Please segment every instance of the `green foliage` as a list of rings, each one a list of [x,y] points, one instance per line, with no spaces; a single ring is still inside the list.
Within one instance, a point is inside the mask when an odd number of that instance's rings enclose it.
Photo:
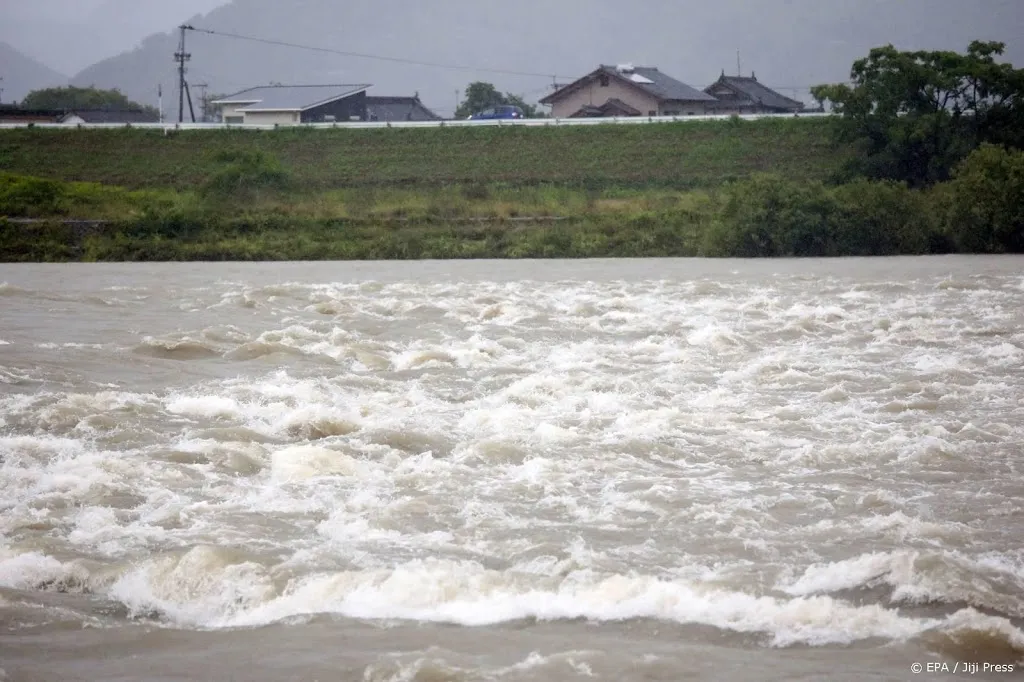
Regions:
[[[833,255],[835,250],[828,220],[835,211],[835,203],[820,184],[798,184],[773,175],[758,175],[746,181],[731,184],[723,190],[723,204],[715,222],[705,237],[704,251],[707,255],[743,257],[778,256],[820,256]]]
[[[865,155],[855,161],[851,171],[871,177],[904,181],[917,188],[948,180],[955,165],[983,141],[1024,147],[1024,71],[994,60],[1005,50],[1002,42],[972,42],[965,55],[949,51],[900,52],[891,45],[870,50],[869,56],[854,63],[851,72],[851,84],[823,85],[811,89],[818,102],[831,102],[835,111],[843,115],[842,140],[859,142]]]
[[[960,249],[967,252],[998,253],[1006,252],[1024,253],[1024,151],[1008,150],[992,145],[984,145],[969,156],[956,170],[954,180],[949,183],[946,213],[950,232]]]
[[[762,175],[727,186],[723,191],[722,204],[704,238],[702,251],[703,255],[742,257],[870,256],[925,253],[934,250],[941,241],[938,234],[939,222],[923,194],[900,184],[862,180],[832,188],[819,183],[795,183],[773,175]]]
[[[36,90],[29,93],[21,103],[22,108],[65,111],[78,110],[122,110],[145,111],[152,114],[159,114],[154,107],[144,106],[130,100],[116,89],[107,90],[69,86]]]
[[[835,203],[830,228],[837,253],[844,256],[911,255],[945,251],[939,234],[940,216],[929,203],[927,195],[920,191],[909,190],[906,185],[887,181],[871,181],[860,179],[848,184],[840,185],[830,190]]]
[[[466,90],[465,97],[455,113],[455,119],[464,119],[477,112],[486,109],[502,105],[511,105],[520,107],[527,118],[535,118],[541,116],[536,105],[527,104],[521,96],[508,93],[500,93],[492,83],[478,81],[469,84]]]
[[[214,154],[214,160],[218,165],[202,185],[201,192],[204,196],[221,199],[230,198],[244,201],[258,196],[263,191],[284,191],[292,186],[292,176],[273,155],[260,150],[228,150]]]
[[[63,204],[66,194],[65,185],[51,180],[21,176],[9,173],[0,173],[0,215],[15,217],[33,217],[45,215],[58,215],[64,213]]]

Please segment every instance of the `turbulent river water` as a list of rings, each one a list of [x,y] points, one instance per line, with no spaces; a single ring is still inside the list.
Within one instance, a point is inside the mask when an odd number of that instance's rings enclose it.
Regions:
[[[954,257],[811,261],[612,261],[239,264],[0,265],[0,680],[668,680],[918,679],[911,666],[980,664],[975,679],[1019,677],[1024,650],[1024,259]]]

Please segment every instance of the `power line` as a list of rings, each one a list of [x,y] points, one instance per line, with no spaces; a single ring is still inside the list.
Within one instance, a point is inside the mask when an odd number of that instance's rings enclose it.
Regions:
[[[216,36],[233,38],[271,45],[280,46],[345,56],[444,69],[481,72],[509,75],[555,79],[564,77],[549,73],[539,73],[471,66],[429,62],[410,59],[338,50],[331,48],[313,46],[224,32],[186,26],[190,30]]]

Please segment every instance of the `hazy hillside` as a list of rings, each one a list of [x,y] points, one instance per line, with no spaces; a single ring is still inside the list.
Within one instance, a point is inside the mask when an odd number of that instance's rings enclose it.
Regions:
[[[190,82],[209,84],[209,92],[224,93],[266,83],[373,83],[373,94],[411,94],[418,90],[426,104],[442,114],[450,114],[456,105],[456,92],[473,80],[485,80],[534,100],[549,92],[552,77],[504,75],[486,72],[486,68],[556,74],[563,80],[586,73],[600,63],[631,62],[658,66],[670,74],[701,88],[716,78],[722,69],[736,71],[737,49],[741,50],[744,73],[754,69],[762,81],[806,100],[806,86],[846,78],[851,62],[873,46],[890,42],[906,48],[963,49],[974,38],[1002,39],[1012,43],[1008,58],[1022,62],[1019,35],[1024,35],[1024,16],[1015,0],[988,0],[984,14],[960,0],[905,0],[897,4],[875,0],[845,0],[841,5],[805,0],[771,4],[772,10],[752,9],[748,0],[650,0],[633,4],[610,0],[518,0],[512,4],[473,0],[436,0],[427,3],[402,0],[303,0],[236,0],[189,21],[198,27],[344,51],[470,67],[461,71],[301,50],[197,33],[189,33]],[[155,103],[158,84],[164,86],[166,111],[176,108],[174,52],[178,41],[172,25],[167,33],[150,36],[135,50],[95,64],[74,77],[74,84],[117,87],[137,101]]]
[[[207,11],[229,0],[174,0],[170,2],[155,0],[39,0],[28,2],[5,0],[0,3],[0,42],[6,42],[21,52],[63,73],[73,74],[98,61],[130,49],[153,32],[166,30],[198,12]],[[0,76],[4,75],[4,63],[0,60]]]
[[[20,101],[31,91],[37,89],[68,84],[68,78],[33,59],[19,52],[6,43],[0,42],[0,73],[2,93],[0,97],[0,102],[7,103]]]

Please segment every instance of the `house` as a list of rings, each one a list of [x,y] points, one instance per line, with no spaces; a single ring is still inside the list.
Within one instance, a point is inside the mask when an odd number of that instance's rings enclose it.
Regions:
[[[56,110],[23,109],[17,106],[7,105],[0,105],[0,123],[15,124],[40,123],[58,123],[65,112]]]
[[[298,85],[294,86],[274,85],[251,88],[211,102],[213,106],[220,107],[223,122],[230,124],[280,124],[285,125],[367,119],[366,90],[371,86],[367,84],[341,85]]]
[[[422,104],[417,93],[414,97],[390,96],[366,96],[366,103],[367,120],[374,121],[433,121],[440,120],[439,116]]]
[[[4,105],[0,107],[0,123],[55,123],[68,124],[101,123],[127,124],[134,123],[154,123],[159,122],[159,114],[154,111],[149,111],[141,109],[86,109],[66,110],[62,109],[46,110],[31,110],[18,107]]]
[[[160,123],[159,112],[139,109],[110,110],[102,109],[97,110],[77,109],[68,112],[59,118],[59,122],[66,124],[99,123],[121,124]]]
[[[621,116],[702,115],[711,110],[716,102],[714,97],[666,75],[654,67],[636,67],[626,64],[615,66],[601,65],[598,69],[542,98],[539,103],[552,106],[552,117],[559,118],[594,116]]]
[[[782,113],[797,113],[804,109],[804,103],[784,96],[759,82],[754,72],[751,77],[725,76],[724,69],[721,76],[715,83],[705,88],[705,92],[717,100],[714,113],[721,114]]]

